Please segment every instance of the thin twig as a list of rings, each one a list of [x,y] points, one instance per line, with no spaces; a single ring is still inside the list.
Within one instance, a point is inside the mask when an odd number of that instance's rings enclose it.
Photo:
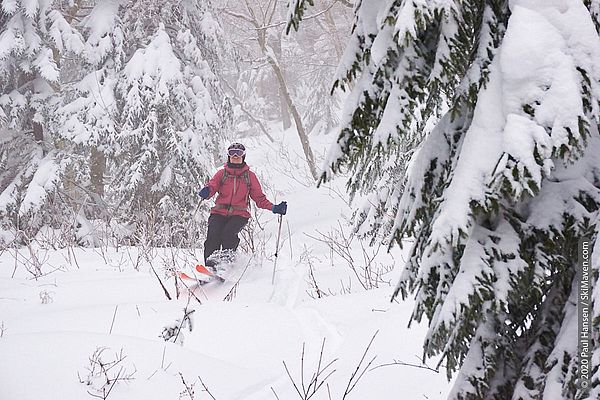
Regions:
[[[109,332],[109,336],[112,332],[113,328],[116,317],[117,312],[118,308],[118,305],[116,305],[115,308],[111,324]]]
[[[180,377],[184,386],[186,394],[188,395],[191,400],[195,399],[194,398],[194,392],[193,387],[194,389],[194,384],[188,385],[185,380],[183,375],[180,371],[179,373]]]
[[[205,391],[213,400],[217,400],[216,399],[205,384],[200,376],[198,376],[199,380]]]
[[[337,358],[328,363],[325,367],[321,368],[324,351],[325,339],[323,339],[316,371],[312,375],[311,379],[307,387],[305,386],[304,377],[304,367],[305,343],[303,343],[301,358],[301,382],[300,380],[302,391],[299,387],[295,380],[293,379],[285,361],[283,363],[286,372],[301,400],[308,400],[318,392],[318,391],[336,371],[335,369],[331,370],[325,377],[321,378],[322,375],[338,360]]]
[[[284,360],[283,363],[283,364],[287,374],[291,381],[298,394],[301,399],[305,399],[304,398],[302,394],[296,384],[296,383],[292,377],[286,364]]]
[[[280,400],[277,394],[273,388],[272,386],[271,388],[270,388],[274,395],[277,400]]]
[[[394,366],[398,365],[399,366],[407,366],[417,368],[424,369],[432,371],[436,373],[440,373],[439,369],[435,369],[430,367],[425,364],[420,365],[416,364],[408,363],[400,361],[394,360],[393,362],[384,364],[378,365],[372,368],[371,369],[370,371],[383,367]]]
[[[189,295],[193,296],[199,304],[202,304],[201,300],[196,296],[192,288],[186,284],[182,278],[178,276],[176,276],[176,279],[184,285],[187,290]]]
[[[196,311],[193,309],[190,311],[188,311],[189,301],[190,303],[190,299],[188,296],[188,301],[185,308],[184,309],[184,315],[177,330],[177,332],[173,341],[173,343],[177,343],[177,340],[180,333],[183,328],[184,323],[185,325],[186,320],[189,321],[190,316]],[[191,325],[189,325],[190,327],[190,332],[191,330]]]
[[[352,374],[349,380],[343,396],[342,400],[346,399],[347,395],[354,389],[359,381],[366,372],[377,356],[373,357],[358,376],[357,375],[359,372],[363,362],[373,342],[379,331],[378,329],[372,337],[363,354],[356,368]]]
[[[106,400],[113,389],[115,385],[118,381],[123,371],[124,367],[122,365],[121,367],[108,390],[105,394],[103,398]],[[104,392],[104,389],[103,390]]]
[[[171,300],[171,297],[168,291],[164,285],[162,281],[156,272],[153,266],[151,264],[150,267],[154,274],[158,280],[164,292],[164,293],[168,300]]]
[[[252,255],[246,264],[244,269],[238,279],[224,298],[223,301],[231,301],[235,298],[237,291],[237,289],[241,280],[245,274],[251,262],[254,257],[254,255]]]

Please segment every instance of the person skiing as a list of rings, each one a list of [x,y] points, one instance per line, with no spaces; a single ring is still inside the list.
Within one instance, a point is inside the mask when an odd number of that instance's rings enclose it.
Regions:
[[[232,143],[227,150],[228,162],[218,171],[200,191],[199,196],[203,199],[208,199],[217,194],[215,205],[211,210],[208,222],[207,238],[204,244],[204,254],[205,266],[214,267],[216,263],[208,258],[218,249],[236,251],[240,241],[238,235],[250,218],[249,207],[251,198],[259,208],[270,210],[276,214],[285,215],[287,211],[287,205],[285,201],[275,205],[267,199],[256,176],[245,162],[246,150],[242,143]]]

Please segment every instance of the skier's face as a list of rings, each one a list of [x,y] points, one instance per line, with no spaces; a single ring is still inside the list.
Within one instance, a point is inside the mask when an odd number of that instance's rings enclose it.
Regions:
[[[230,162],[234,164],[241,164],[243,160],[243,158],[242,156],[230,155]]]

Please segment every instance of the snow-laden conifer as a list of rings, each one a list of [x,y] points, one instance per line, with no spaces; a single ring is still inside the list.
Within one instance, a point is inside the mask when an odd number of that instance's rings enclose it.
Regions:
[[[83,189],[83,196],[97,205],[88,210],[87,217],[99,217],[129,223],[147,232],[156,242],[179,241],[180,236],[172,233],[171,228],[180,229],[193,211],[198,199],[195,192],[215,166],[220,144],[226,136],[230,110],[227,98],[223,94],[214,71],[219,69],[223,35],[207,4],[193,0],[183,1],[144,1],[100,0],[88,11],[80,26],[86,43],[80,57],[81,67],[58,113],[62,137],[72,145],[81,180],[79,188]],[[158,235],[161,230],[167,235]]]
[[[119,148],[116,135],[118,130],[117,120],[118,114],[118,105],[115,98],[115,89],[125,58],[125,40],[120,13],[123,2],[118,0],[102,0],[95,3],[94,7],[84,15],[78,28],[85,38],[84,49],[69,67],[71,73],[70,84],[64,88],[63,102],[57,111],[55,118],[61,138],[71,145],[71,156],[79,178],[77,189],[85,204],[90,204],[95,206],[82,208],[87,217],[104,216],[109,212],[104,196],[105,192],[106,176],[110,174],[108,160]]]
[[[0,132],[2,145],[0,149],[0,207],[4,225],[41,226],[51,219],[81,226],[90,224],[86,220],[101,217],[107,221],[134,223],[130,226],[146,229],[151,224],[169,232],[163,238],[147,231],[156,240],[180,240],[169,230],[188,220],[197,202],[196,189],[213,169],[230,117],[230,107],[214,72],[220,68],[223,35],[211,12],[210,4],[194,0],[179,1],[131,0],[100,0],[90,3],[59,1],[3,1],[0,17]],[[43,206],[49,199],[61,202],[60,211]]]
[[[331,151],[324,180],[346,165],[355,172],[349,183],[351,192],[378,189],[361,215],[364,231],[383,235],[390,244],[407,236],[415,239],[395,294],[417,295],[412,320],[429,319],[429,327],[424,346],[425,357],[440,355],[449,375],[458,370],[451,399],[497,399],[576,398],[577,394],[576,292],[577,244],[584,235],[595,239],[600,201],[600,139],[598,129],[600,110],[600,40],[598,36],[597,2],[561,1],[358,1],[353,34],[340,67],[337,87],[352,87],[338,140]],[[599,391],[595,380],[591,396]],[[600,341],[594,337],[596,355]]]
[[[197,201],[196,190],[212,171],[218,158],[220,143],[225,139],[229,114],[229,105],[221,90],[213,69],[219,67],[218,48],[219,28],[209,11],[197,1],[175,2],[135,1],[127,5],[123,18],[124,30],[130,55],[118,77],[115,94],[118,110],[119,129],[117,136],[119,147],[115,154],[114,178],[111,184],[113,201],[120,205],[119,215],[142,221],[148,216],[157,218],[157,222],[166,227],[185,220],[182,216],[192,212]]]
[[[0,214],[4,227],[21,229],[38,226],[53,215],[42,215],[34,221],[32,217],[50,200],[56,200],[53,195],[61,185],[62,177],[69,162],[68,156],[56,140],[56,133],[52,126],[52,115],[61,94],[62,80],[60,71],[64,55],[80,53],[83,47],[81,35],[71,26],[72,18],[66,18],[60,10],[69,9],[67,2],[32,0],[28,1],[9,0],[1,2],[0,15]]]

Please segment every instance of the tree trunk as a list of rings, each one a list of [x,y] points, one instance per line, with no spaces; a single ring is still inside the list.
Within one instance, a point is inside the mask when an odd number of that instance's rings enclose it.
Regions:
[[[289,93],[283,72],[278,63],[275,55],[273,49],[267,47],[267,38],[266,29],[261,29],[265,24],[259,24],[255,17],[252,22],[257,30],[257,40],[262,53],[267,59],[276,76],[279,83],[280,91],[287,106],[293,117],[311,175],[316,182],[319,179],[314,157],[307,134],[298,111],[295,106]],[[278,2],[274,2],[272,12],[266,22],[270,23]],[[281,40],[279,36],[277,42],[281,46]],[[250,14],[253,14],[252,10],[248,7]]]
[[[43,127],[40,123],[36,122],[32,122],[33,128],[33,135],[36,142],[37,143],[41,145],[43,143],[44,137],[43,131]]]
[[[333,18],[331,14],[331,10],[329,10],[325,13],[324,18],[326,24],[329,28],[329,33],[334,45],[336,52],[338,62],[342,57],[344,50],[344,45],[340,37],[338,29]]]
[[[279,82],[280,88],[286,103],[294,119],[296,127],[311,174],[315,181],[318,180],[318,174],[313,153],[311,148],[310,143],[299,113],[293,102],[287,87],[283,74],[277,62],[263,46],[263,51]]]
[[[281,87],[280,88],[279,93],[280,107],[282,123],[283,129],[286,130],[291,127],[291,121],[290,114],[289,112],[287,103],[285,99],[285,96]]]
[[[46,153],[47,146],[44,145],[44,130],[43,125],[37,122],[32,122],[33,134],[34,139],[36,143],[42,150],[42,155],[46,157],[47,151]]]
[[[280,112],[283,128],[285,130],[291,127],[291,122],[290,113],[287,102],[285,98],[284,89],[279,81],[279,88],[278,95],[280,106]],[[273,46],[272,46],[276,59],[281,59],[281,32],[275,37],[273,37]],[[282,74],[285,78],[285,72],[281,66],[279,67]]]
[[[100,151],[96,148],[92,148],[90,156],[90,171],[91,191],[95,194],[100,198],[102,198],[104,194],[104,176],[106,168],[106,158],[103,152]]]
[[[102,208],[104,196],[104,177],[106,170],[106,157],[104,153],[93,146],[90,153],[90,196],[92,199],[94,205],[91,210],[93,217],[99,217],[103,215],[105,210]]]

